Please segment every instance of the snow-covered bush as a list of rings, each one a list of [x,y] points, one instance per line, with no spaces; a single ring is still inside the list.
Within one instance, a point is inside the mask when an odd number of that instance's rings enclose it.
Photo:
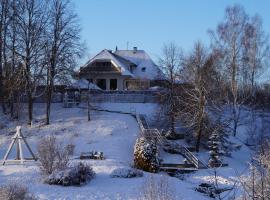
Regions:
[[[6,185],[0,187],[0,199],[3,200],[35,200],[36,198],[33,194],[29,193],[28,189],[24,186],[17,184],[14,183]]]
[[[43,174],[47,175],[51,174],[55,171],[63,170],[66,169],[69,163],[69,156],[73,153],[74,149],[74,145],[63,145],[57,141],[55,136],[51,135],[41,139],[38,145],[38,156],[40,163],[41,163],[40,168]]]
[[[211,167],[220,167],[222,164],[222,162],[220,158],[219,145],[220,147],[219,137],[217,132],[213,132],[211,136],[209,137],[209,141],[208,143],[210,151],[209,154],[210,152],[210,158],[208,164]]]
[[[176,197],[174,189],[169,183],[168,179],[166,176],[162,176],[158,178],[154,178],[154,176],[150,176],[143,184],[141,189],[140,187],[141,194],[139,199],[142,200],[171,200],[182,199],[178,197]]]
[[[95,177],[95,173],[90,165],[85,164],[80,162],[80,163],[70,167],[64,170],[54,172],[44,180],[45,183],[50,184],[56,185],[69,186],[73,185],[78,186],[85,184],[91,180]]]
[[[143,176],[143,172],[142,172],[139,170],[132,168],[119,168],[115,169],[110,175],[112,178],[126,178],[141,177]]]
[[[137,168],[145,171],[152,172],[156,173],[158,171],[159,167],[158,151],[157,148],[156,144],[152,143],[148,141],[143,137],[137,138],[134,150],[134,166]]]

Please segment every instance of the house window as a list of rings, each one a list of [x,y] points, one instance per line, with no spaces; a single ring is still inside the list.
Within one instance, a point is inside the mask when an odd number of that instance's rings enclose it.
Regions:
[[[97,79],[96,83],[98,87],[102,89],[102,90],[106,90],[106,79]]]
[[[110,90],[117,90],[117,79],[110,79]]]
[[[132,64],[131,66],[130,64],[130,72],[133,73],[133,69],[135,69],[136,65]]]
[[[141,70],[143,71],[141,72],[145,72],[146,70],[146,68],[144,66]]]

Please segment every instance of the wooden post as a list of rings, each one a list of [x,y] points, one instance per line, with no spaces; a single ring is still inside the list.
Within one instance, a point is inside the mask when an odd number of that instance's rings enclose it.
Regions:
[[[16,160],[20,160],[20,156],[19,143],[17,141],[16,147],[17,145],[16,150]],[[15,140],[15,142],[16,142],[16,141]]]
[[[3,165],[4,165],[7,159],[14,144],[16,140],[14,139],[13,139],[4,157],[3,161]]]
[[[23,164],[24,159],[23,154],[21,142],[21,138],[18,138],[19,147],[20,157],[21,164]]]

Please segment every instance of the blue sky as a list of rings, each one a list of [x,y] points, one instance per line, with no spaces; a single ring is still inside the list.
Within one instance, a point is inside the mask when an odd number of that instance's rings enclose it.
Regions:
[[[259,14],[262,18],[264,23],[264,28],[266,32],[270,33],[270,0],[175,0],[73,0],[76,12],[78,13],[82,29],[82,39],[86,42],[88,49],[87,56],[89,57],[94,55],[105,48],[114,50],[116,45],[120,49],[126,49],[128,44],[129,49],[136,45],[140,49],[144,49],[156,60],[160,55],[163,44],[170,41],[174,41],[186,51],[191,49],[195,41],[199,40],[206,44],[209,44],[209,37],[207,33],[207,29],[215,29],[217,25],[224,18],[224,10],[228,5],[239,4],[243,5],[249,15]]]

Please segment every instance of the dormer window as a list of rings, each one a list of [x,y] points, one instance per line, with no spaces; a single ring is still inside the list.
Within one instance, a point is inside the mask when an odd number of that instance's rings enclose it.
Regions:
[[[133,72],[136,67],[137,66],[133,64],[132,63],[129,67],[131,73],[133,73]]]
[[[140,69],[142,70],[140,71],[145,72],[146,71],[146,67],[144,67]]]

